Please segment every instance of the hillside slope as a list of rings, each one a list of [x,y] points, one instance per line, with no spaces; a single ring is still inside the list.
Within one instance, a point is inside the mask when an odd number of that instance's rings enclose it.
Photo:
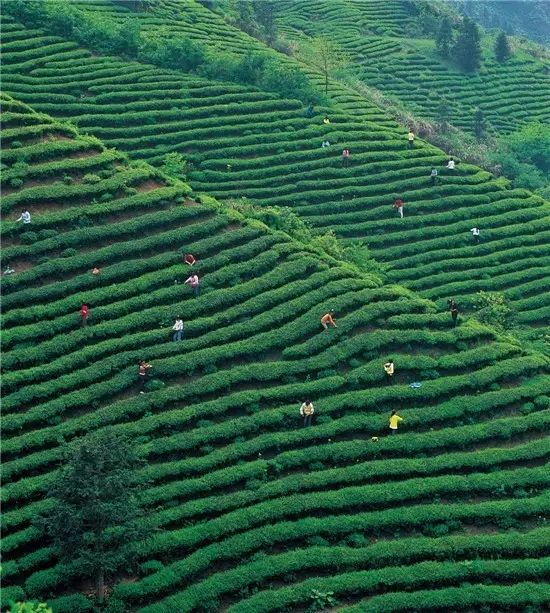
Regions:
[[[138,158],[160,165],[166,152],[181,151],[191,164],[188,178],[196,191],[204,191],[220,199],[247,197],[259,203],[290,206],[317,230],[334,230],[344,243],[365,242],[378,261],[388,264],[388,279],[412,288],[443,306],[448,297],[455,297],[466,310],[478,290],[504,291],[519,313],[519,323],[538,325],[550,318],[548,260],[544,250],[548,243],[549,205],[526,190],[508,188],[505,180],[495,180],[488,172],[462,162],[454,172],[444,170],[445,154],[427,143],[418,141],[414,150],[407,150],[405,131],[354,92],[339,85],[331,84],[333,107],[318,109],[312,120],[305,117],[303,104],[249,87],[215,81],[114,58],[94,55],[72,43],[26,28],[6,17],[2,50],[5,90],[42,110],[70,120],[84,130]],[[180,13],[166,0],[164,4],[173,7],[172,19],[136,14],[153,28],[156,20],[177,28]],[[406,201],[405,218],[400,220],[391,206],[397,195]],[[344,146],[351,148],[350,168],[342,168],[339,154]],[[473,245],[469,230],[476,225],[482,231],[481,245]],[[430,168],[440,168],[438,185],[430,186]],[[331,125],[322,124],[324,112],[330,113]],[[329,138],[331,146],[323,150],[320,143]],[[105,1],[90,5],[109,8]],[[243,49],[238,35],[232,42]]]
[[[171,181],[146,164],[129,164],[120,154],[4,95],[0,117],[4,134],[5,218],[23,206],[32,211],[32,230],[5,220],[4,256],[17,272],[3,279],[3,597],[52,598],[56,613],[90,611],[88,599],[71,595],[86,587],[41,539],[31,520],[51,503],[44,497],[63,442],[109,424],[135,438],[150,485],[144,495],[149,517],[157,528],[144,543],[132,543],[142,562],[156,560],[137,575],[119,577],[113,595],[122,610],[156,613],[204,610],[263,611],[306,608],[314,590],[331,591],[345,604],[376,595],[381,607],[394,607],[404,589],[421,606],[437,597],[453,608],[467,597],[475,608],[491,602],[543,606],[549,593],[541,581],[547,571],[545,517],[550,509],[547,468],[550,379],[543,374],[548,361],[470,320],[452,329],[447,313],[407,290],[381,281],[210,201],[201,204],[189,198],[187,185]],[[195,253],[203,291],[197,299],[181,282],[189,273],[180,253]],[[142,357],[153,364],[156,383],[144,396],[138,393],[135,362]],[[317,409],[315,426],[303,429],[297,409],[308,395]],[[395,407],[404,418],[402,434],[386,437],[388,412]],[[170,343],[170,325],[178,314],[186,320],[186,339]],[[318,318],[331,307],[337,312],[338,328],[322,331]],[[391,356],[396,364],[395,385],[384,385],[382,363]],[[84,300],[91,307],[90,325],[80,328],[78,310]],[[474,591],[469,584],[491,583]]]
[[[438,120],[438,108],[444,99],[447,104],[451,124],[472,133],[474,110],[481,107],[494,134],[503,134],[519,129],[523,123],[537,121],[546,122],[550,121],[550,80],[547,62],[532,56],[516,40],[513,57],[503,64],[496,62],[492,48],[494,35],[484,37],[484,62],[479,72],[469,75],[436,54],[434,35],[429,38],[421,32],[422,23],[414,2],[395,0],[381,2],[370,0],[282,0],[276,4],[281,30],[288,39],[305,40],[309,37],[323,35],[335,41],[350,55],[359,78],[365,85],[379,89],[418,116],[433,120]]]

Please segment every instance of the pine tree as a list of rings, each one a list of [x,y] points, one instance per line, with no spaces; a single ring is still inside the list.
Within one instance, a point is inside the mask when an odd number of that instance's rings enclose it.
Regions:
[[[496,39],[494,47],[495,56],[497,61],[501,63],[507,60],[511,55],[511,51],[508,39],[504,32],[500,32]]]
[[[115,573],[132,562],[132,555],[126,545],[144,537],[146,528],[139,505],[139,481],[136,476],[136,470],[141,463],[128,439],[110,427],[69,443],[63,453],[63,463],[54,476],[48,495],[54,502],[50,511],[36,521],[58,549],[64,561],[69,561],[84,575],[95,579],[97,601],[101,603],[104,596],[106,575]]]
[[[456,60],[460,67],[469,72],[477,70],[480,66],[481,62],[481,50],[479,29],[475,23],[467,17],[464,17],[454,49]]]
[[[447,58],[449,57],[450,52],[453,42],[453,33],[450,21],[448,17],[443,17],[436,38],[436,45],[438,52],[442,57]]]
[[[486,131],[486,122],[484,114],[482,110],[478,107],[475,112],[474,115],[473,130],[475,135],[477,139],[481,139],[484,135]]]

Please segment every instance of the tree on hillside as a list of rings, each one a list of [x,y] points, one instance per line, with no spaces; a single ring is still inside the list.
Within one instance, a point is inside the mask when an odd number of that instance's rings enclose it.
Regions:
[[[254,19],[254,8],[252,2],[249,0],[237,0],[236,6],[237,16],[237,26],[244,31],[250,34],[257,34],[257,28]]]
[[[482,57],[479,30],[476,24],[465,16],[460,27],[458,38],[454,46],[454,53],[456,60],[460,67],[469,72],[477,70],[480,66]]]
[[[110,427],[71,442],[63,449],[63,463],[54,476],[48,494],[55,502],[50,511],[36,521],[59,550],[62,559],[74,565],[82,576],[94,578],[98,603],[103,601],[106,577],[112,575],[132,562],[133,557],[127,545],[144,537],[144,521],[138,521],[141,515],[139,500],[140,483],[136,471],[141,463],[128,439]]]
[[[474,115],[473,128],[474,133],[477,139],[481,139],[485,134],[487,127],[485,117],[483,111],[478,107],[475,111]]]
[[[504,32],[500,32],[497,37],[495,41],[494,49],[496,60],[501,63],[507,60],[511,55],[511,49],[509,43],[508,38]]]
[[[253,6],[256,19],[262,30],[263,35],[266,42],[271,45],[277,40],[277,30],[275,20],[276,11],[274,0],[254,0]]]
[[[300,48],[300,53],[301,59],[307,63],[319,69],[323,74],[325,82],[325,95],[328,95],[328,86],[329,78],[339,69],[343,68],[349,61],[347,54],[335,43],[329,39],[324,37],[314,37],[309,45]]]
[[[451,107],[449,103],[446,99],[442,98],[437,108],[436,113],[436,119],[439,124],[441,132],[447,132],[449,128],[449,124],[451,117]]]
[[[439,27],[436,38],[436,47],[439,53],[444,59],[449,57],[451,48],[453,44],[453,32],[450,20],[447,16],[444,16]]]

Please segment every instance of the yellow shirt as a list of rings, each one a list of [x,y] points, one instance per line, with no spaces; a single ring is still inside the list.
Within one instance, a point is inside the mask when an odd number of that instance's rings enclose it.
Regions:
[[[388,364],[384,364],[384,368],[385,372],[389,375],[393,375],[394,373],[394,364],[392,363],[386,363]]]
[[[413,141],[415,137],[413,132],[409,132],[408,135],[408,140]]]
[[[397,415],[394,415],[390,417],[389,424],[390,429],[397,429],[398,427],[398,423],[404,419]]]

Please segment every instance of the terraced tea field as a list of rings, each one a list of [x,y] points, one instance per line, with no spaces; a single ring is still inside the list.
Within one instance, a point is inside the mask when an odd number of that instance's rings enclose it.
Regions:
[[[405,131],[372,107],[361,108],[363,99],[341,86],[335,88],[334,108],[319,108],[314,118],[306,119],[302,103],[243,86],[210,81],[142,64],[94,55],[54,36],[46,45],[43,32],[29,30],[6,18],[3,48],[5,90],[44,111],[68,120],[112,146],[158,166],[167,152],[181,151],[192,166],[188,177],[194,189],[220,199],[247,197],[258,203],[290,206],[317,230],[334,230],[344,242],[365,241],[376,259],[389,265],[388,279],[405,285],[442,304],[452,295],[467,309],[479,289],[505,291],[519,313],[519,323],[531,324],[549,320],[548,259],[544,252],[548,242],[548,204],[525,190],[509,189],[504,182],[469,164],[459,163],[456,171],[446,171],[443,152],[419,140],[414,150],[407,150]],[[405,219],[397,218],[391,204],[399,194],[406,202]],[[350,168],[342,168],[339,154],[344,146],[351,148]],[[475,225],[481,229],[482,244],[473,246],[470,231]],[[441,170],[437,186],[431,186],[429,175],[432,166]],[[331,124],[327,127],[321,120],[325,112],[330,112]],[[323,150],[320,145],[327,138],[332,146]]]
[[[50,598],[56,613],[92,610],[70,565],[58,563],[54,549],[43,543],[30,520],[52,503],[43,496],[57,467],[62,442],[108,425],[135,437],[149,484],[144,496],[149,517],[157,528],[145,541],[131,544],[145,564],[139,576],[121,577],[112,595],[130,611],[278,611],[308,607],[314,590],[331,591],[346,606],[368,597],[378,610],[400,610],[406,593],[421,608],[428,602],[441,602],[452,608],[466,599],[473,606],[516,604],[543,607],[550,595],[541,580],[548,571],[548,469],[549,378],[544,375],[548,361],[469,319],[454,329],[434,304],[397,285],[387,285],[206,199],[203,204],[188,198],[188,186],[170,181],[147,164],[128,163],[122,155],[9,97],[3,97],[1,115],[4,140],[4,257],[17,271],[3,280],[3,455],[4,597]],[[135,363],[140,357],[152,362],[159,389],[138,395]],[[203,291],[197,299],[181,282],[188,273],[180,254],[195,253]],[[297,409],[307,395],[317,408],[315,426],[303,429]],[[386,437],[389,410],[396,408],[405,420],[398,436]],[[184,342],[170,342],[172,319],[181,314],[187,324]],[[382,365],[390,356],[396,364],[395,385],[384,384]],[[26,205],[33,213],[31,229],[10,221]],[[339,327],[323,331],[318,318],[332,307]],[[78,310],[84,300],[92,309],[88,327],[79,326]]]
[[[445,170],[445,154],[424,141],[406,148],[406,131],[372,103],[339,83],[331,82],[330,104],[306,118],[304,103],[257,89],[95,53],[3,14],[1,123],[3,139],[2,179],[3,257],[16,273],[2,278],[3,422],[3,598],[48,600],[55,613],[92,612],[87,581],[42,538],[33,520],[53,504],[46,494],[60,463],[63,445],[89,432],[111,427],[132,437],[144,464],[146,514],[151,530],[145,539],[127,544],[140,562],[113,579],[108,613],[343,611],[543,611],[550,607],[548,543],[550,384],[548,357],[468,317],[468,307],[478,289],[504,291],[518,312],[518,321],[542,336],[548,323],[548,203],[459,159],[455,172]],[[112,20],[135,19],[150,33],[162,28],[239,55],[264,46],[194,0],[159,0],[153,12],[133,12],[110,0],[77,1],[83,9]],[[370,55],[369,66],[402,53],[406,42],[399,32],[415,18],[404,2],[320,3],[319,30],[333,28],[338,16],[351,46],[357,31],[366,43],[356,52]],[[305,244],[235,211],[229,200],[242,196],[260,205],[288,205],[317,231],[334,230],[343,244],[365,243],[387,270],[383,279],[330,256],[314,242]],[[306,2],[281,3],[280,28],[309,35]],[[168,177],[160,170],[166,152],[181,152],[189,163],[188,184]],[[201,284],[198,298],[186,284],[185,253],[194,253]],[[153,380],[142,395],[136,379],[139,358],[153,364]],[[312,427],[305,427],[298,409],[308,397],[316,408]],[[446,298],[457,297],[463,310],[455,328],[446,309]],[[179,315],[185,322],[185,340],[172,341],[172,324]],[[394,409],[404,418],[395,436],[389,436],[388,419]],[[338,327],[322,330],[320,316],[333,309]],[[396,366],[393,385],[386,381],[382,364],[392,358]],[[397,195],[406,200],[403,220],[391,208]],[[78,310],[84,302],[90,306],[89,324],[82,327]],[[16,221],[25,207],[33,214],[31,226]],[[339,158],[344,145],[352,149],[349,168]],[[481,227],[481,242],[474,245],[469,229]],[[432,166],[440,171],[435,187],[428,178]]]
[[[438,107],[443,99],[448,103],[451,123],[464,130],[473,131],[473,113],[478,106],[482,109],[493,131],[497,134],[512,132],[526,122],[550,120],[550,82],[547,62],[534,58],[516,43],[515,55],[502,65],[495,61],[492,48],[485,50],[483,66],[477,74],[467,75],[448,62],[444,62],[436,55],[434,41],[418,37],[418,27],[411,22],[417,14],[415,3],[396,0],[381,2],[369,0],[282,0],[278,4],[278,14],[281,30],[288,39],[305,40],[309,37],[324,35],[339,43],[350,55],[355,65],[359,66],[358,75],[365,84],[378,89],[421,117],[436,120],[438,116]]]

